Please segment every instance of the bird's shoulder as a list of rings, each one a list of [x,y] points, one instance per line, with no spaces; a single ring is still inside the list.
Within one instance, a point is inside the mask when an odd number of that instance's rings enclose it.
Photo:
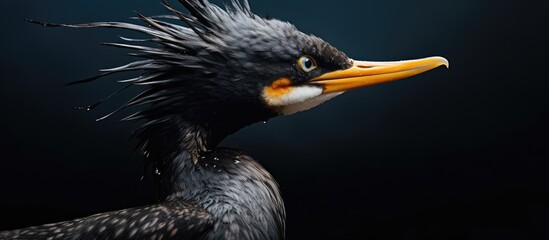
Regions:
[[[197,204],[187,202],[169,201],[143,207],[132,208],[110,212],[96,214],[88,217],[61,222],[32,227],[10,231],[0,232],[0,239],[117,239],[201,239],[209,229],[213,227],[213,217],[204,208]]]

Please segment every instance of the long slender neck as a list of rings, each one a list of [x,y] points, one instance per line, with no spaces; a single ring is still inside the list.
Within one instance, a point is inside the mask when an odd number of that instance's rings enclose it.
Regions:
[[[145,147],[151,161],[154,165],[158,184],[159,196],[162,201],[190,201],[200,204],[216,218],[212,239],[284,239],[285,210],[282,198],[277,184],[273,177],[258,163],[249,156],[241,151],[226,149],[215,149],[216,145],[227,135],[234,131],[224,125],[209,124],[205,127],[181,120],[177,120],[171,125],[162,124],[155,129],[149,129],[157,135],[148,135]],[[219,130],[211,132],[211,129]],[[221,126],[224,130],[220,131]]]
[[[147,124],[142,128],[137,136],[141,143],[141,150],[144,154],[148,163],[153,166],[158,185],[158,195],[161,201],[170,194],[177,190],[177,185],[183,180],[179,177],[182,170],[195,166],[203,155],[208,152],[213,151],[222,140],[229,135],[250,124],[273,117],[274,113],[270,111],[254,110],[250,109],[262,109],[257,106],[245,104],[218,104],[212,103],[194,104],[190,101],[182,107],[179,113],[160,117],[151,114],[151,124]]]
[[[179,185],[186,179],[180,179],[182,172],[192,168],[199,162],[200,156],[214,148],[222,138],[222,136],[215,137],[206,128],[179,117],[172,117],[169,122],[163,122],[143,127],[137,136],[141,142],[141,150],[145,157],[146,164],[152,166],[157,187],[157,194],[160,201],[164,200],[168,196],[180,190]]]

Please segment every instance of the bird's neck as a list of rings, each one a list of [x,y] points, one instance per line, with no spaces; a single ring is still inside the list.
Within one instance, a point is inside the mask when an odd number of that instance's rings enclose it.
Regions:
[[[219,104],[211,104],[207,102],[202,104],[195,104],[191,102],[183,106],[178,114],[156,116],[151,114],[150,123],[145,124],[138,133],[137,137],[141,143],[140,150],[146,158],[147,163],[153,167],[157,179],[159,196],[161,200],[175,191],[173,186],[180,182],[180,172],[196,165],[205,154],[215,150],[218,144],[226,137],[242,128],[259,121],[267,120],[275,115],[272,111],[252,110],[261,108],[244,104],[226,104],[230,106]]]
[[[183,178],[183,174],[187,172],[191,169],[195,168],[204,154],[212,151],[221,139],[214,137],[210,131],[201,126],[183,120],[179,120],[171,124],[164,124],[157,126],[163,129],[153,129],[154,135],[148,135],[145,155],[147,162],[152,165],[157,188],[158,197],[161,202],[169,196],[181,191],[182,185],[186,179]]]
[[[285,230],[285,208],[278,185],[272,176],[258,163],[248,155],[238,150],[220,148],[201,154],[196,165],[189,160],[188,153],[182,153],[174,159],[174,163],[182,163],[182,165],[174,165],[174,169],[177,173],[176,179],[171,186],[170,193],[166,197],[165,201],[180,201],[193,202],[203,206],[213,216],[214,224],[211,239],[283,239]]]
[[[221,235],[212,237],[216,239],[282,239],[284,235],[285,212],[282,198],[277,184],[272,176],[258,163],[246,154],[238,150],[222,149],[215,148],[218,142],[222,140],[225,134],[231,134],[228,130],[214,132],[207,128],[184,121],[181,121],[164,131],[154,145],[149,143],[149,147],[155,146],[157,154],[162,149],[169,149],[162,158],[154,159],[155,170],[160,200],[165,201],[190,201],[201,205],[215,217],[214,232]],[[151,154],[150,158],[159,157]]]

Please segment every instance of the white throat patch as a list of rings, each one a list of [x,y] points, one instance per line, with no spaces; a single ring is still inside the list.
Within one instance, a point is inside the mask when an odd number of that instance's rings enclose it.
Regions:
[[[308,110],[321,104],[343,93],[344,92],[339,92],[326,94],[322,94],[322,88],[318,86],[303,85],[301,86],[293,86],[288,89],[282,94],[273,94],[266,90],[263,92],[262,96],[267,105],[273,108],[282,115],[290,115],[299,112]]]

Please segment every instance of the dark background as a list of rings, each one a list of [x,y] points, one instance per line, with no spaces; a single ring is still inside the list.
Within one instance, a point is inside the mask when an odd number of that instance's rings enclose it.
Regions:
[[[547,75],[548,10],[541,1],[477,1],[394,0],[378,1],[250,0],[254,12],[292,22],[303,31],[320,36],[353,58],[367,60],[397,60],[438,55],[446,57],[452,63],[449,70],[441,68],[407,80],[350,92],[311,111],[251,126],[228,138],[221,145],[247,150],[272,173],[281,185],[287,208],[287,238],[292,239],[331,237],[335,239],[549,239],[549,87]],[[74,106],[92,103],[117,89],[113,78],[73,87],[63,87],[64,83],[94,75],[97,69],[121,65],[129,60],[122,50],[99,46],[100,41],[117,41],[117,35],[132,36],[129,32],[105,29],[78,29],[44,28],[24,22],[26,17],[44,21],[72,23],[107,20],[127,21],[135,10],[149,16],[167,13],[156,0],[139,1],[121,0],[115,1],[30,0],[1,2],[0,127],[0,231],[85,216],[95,213],[154,203],[155,198],[149,173],[141,180],[144,170],[140,158],[132,152],[134,144],[130,139],[134,123],[118,122],[128,111],[101,122],[93,120],[107,113],[136,91],[129,92],[90,112],[71,110]]]

